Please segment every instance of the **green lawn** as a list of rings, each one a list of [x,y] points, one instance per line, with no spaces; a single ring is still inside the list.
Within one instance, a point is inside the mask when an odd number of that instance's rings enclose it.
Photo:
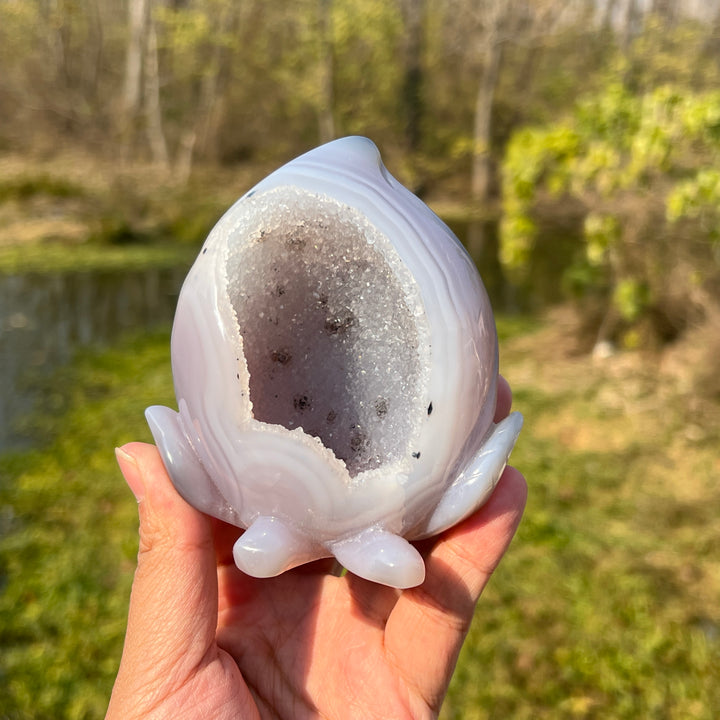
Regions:
[[[601,364],[562,352],[562,333],[551,324],[504,319],[500,324],[503,370],[515,389],[515,406],[525,414],[526,424],[512,461],[526,473],[530,488],[528,508],[518,536],[481,601],[443,712],[443,718],[608,718],[709,719],[720,716],[720,509],[718,408],[711,403],[693,409],[681,389],[642,358],[624,354]],[[112,448],[133,439],[150,440],[142,413],[149,403],[173,403],[167,333],[127,339],[112,350],[86,354],[57,375],[47,403],[52,410],[36,424],[48,441],[43,449],[0,457],[0,718],[102,718],[121,651],[127,601],[137,547],[135,502],[116,468]]]
[[[131,244],[116,246],[108,246],[88,244],[68,247],[55,243],[44,245],[14,246],[0,247],[0,274],[53,273],[88,271],[144,269],[154,267],[162,268],[166,267],[173,268],[183,265],[189,266],[198,254],[198,246],[158,242],[153,244]]]
[[[470,636],[463,652],[442,717],[467,720],[490,718],[640,718],[709,720],[720,716],[720,475],[718,407],[709,403],[693,416],[691,399],[683,396],[680,382],[658,375],[651,358],[621,354],[598,366],[586,357],[563,356],[564,337],[558,328],[546,327],[505,342],[502,366],[515,391],[515,406],[525,414],[526,424],[511,461],[526,474],[530,491],[526,513],[517,538],[480,602]]]
[[[73,366],[57,374],[55,389],[49,391],[48,404],[53,416],[39,419],[37,431],[57,434],[46,449],[0,458],[0,575],[3,586],[0,595],[0,718],[103,718],[121,652],[129,593],[137,548],[137,507],[115,464],[113,448],[131,440],[151,440],[142,413],[147,404],[173,401],[169,366],[168,333],[129,340],[116,349],[98,354],[84,354]]]

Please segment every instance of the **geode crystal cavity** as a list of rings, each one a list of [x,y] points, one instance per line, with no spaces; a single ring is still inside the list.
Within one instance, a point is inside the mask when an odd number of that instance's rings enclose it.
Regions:
[[[360,577],[401,588],[415,586],[424,580],[424,560],[409,541],[436,534],[467,517],[487,499],[497,483],[523,423],[518,412],[494,425],[498,363],[497,339],[491,307],[476,268],[456,237],[436,215],[387,172],[372,141],[351,136],[312,150],[274,172],[234,204],[212,230],[182,288],[174,321],[171,352],[178,412],[158,405],[147,409],[147,418],[173,483],[186,500],[200,510],[244,529],[233,549],[238,568],[255,577],[272,577],[300,564],[329,556]]]

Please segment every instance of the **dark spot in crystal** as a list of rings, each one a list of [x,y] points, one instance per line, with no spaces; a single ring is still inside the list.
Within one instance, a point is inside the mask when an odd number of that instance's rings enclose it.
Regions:
[[[419,459],[421,454],[420,451],[418,451],[412,453],[412,457],[416,459]]]
[[[427,410],[427,412],[428,416],[432,414],[433,408],[433,404],[431,401],[430,403]]]
[[[357,431],[351,436],[350,441],[350,446],[353,453],[360,453],[364,451],[369,445],[369,441],[366,435],[361,431]]]
[[[295,409],[300,412],[303,412],[312,408],[312,404],[310,398],[306,395],[296,395],[293,399],[293,404]]]
[[[325,332],[330,335],[343,335],[355,324],[355,317],[353,313],[348,311],[340,315],[335,316],[326,319],[324,326]]]
[[[337,417],[336,411],[330,410],[327,415],[326,417],[326,421],[329,425],[330,424],[334,423]]]
[[[280,364],[285,365],[289,363],[292,359],[292,355],[289,350],[285,349],[279,349],[271,352],[271,357],[272,361]]]
[[[379,418],[384,417],[388,411],[388,404],[386,398],[379,397],[375,402],[374,406],[376,414]]]
[[[303,237],[299,237],[295,235],[290,235],[286,240],[286,245],[290,248],[294,250],[301,250],[305,247],[307,240]]]

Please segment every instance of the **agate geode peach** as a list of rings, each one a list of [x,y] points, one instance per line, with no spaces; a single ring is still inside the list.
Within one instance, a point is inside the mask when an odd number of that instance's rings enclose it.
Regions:
[[[485,501],[497,483],[523,422],[518,412],[494,425],[498,358],[497,339],[491,307],[476,268],[458,240],[433,212],[387,172],[372,141],[352,136],[321,146],[278,169],[235,203],[212,230],[182,288],[174,321],[171,352],[178,412],[158,406],[147,409],[148,420],[176,489],[196,508],[245,529],[233,549],[237,567],[254,576],[269,577],[312,559],[331,556],[356,575],[398,587],[411,587],[423,581],[424,561],[409,541],[436,534],[465,518]]]

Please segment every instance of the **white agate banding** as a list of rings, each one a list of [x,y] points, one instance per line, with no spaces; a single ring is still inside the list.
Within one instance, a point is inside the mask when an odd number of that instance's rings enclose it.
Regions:
[[[241,570],[264,578],[316,558],[333,555],[352,572],[378,582],[405,588],[423,581],[422,560],[408,541],[438,533],[475,511],[495,487],[521,427],[521,416],[515,412],[498,426],[493,425],[498,366],[496,333],[490,304],[474,264],[453,234],[424,204],[389,175],[372,141],[355,137],[334,141],[294,160],[266,178],[231,207],[210,234],[182,289],[173,326],[172,363],[179,412],[149,407],[148,420],[175,486],[195,507],[248,530],[237,542],[233,556]]]

